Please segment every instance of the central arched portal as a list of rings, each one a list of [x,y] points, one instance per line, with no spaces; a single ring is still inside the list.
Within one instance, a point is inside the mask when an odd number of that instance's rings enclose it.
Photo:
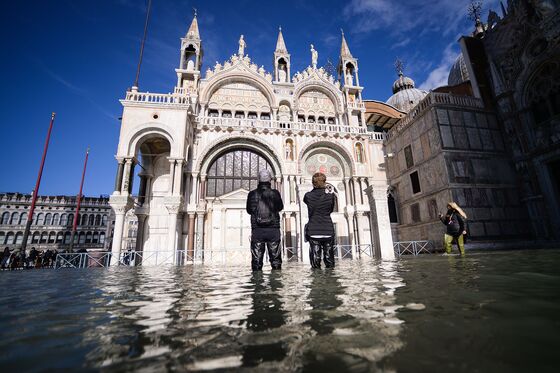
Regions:
[[[217,261],[222,262],[242,262],[247,263],[250,259],[250,245],[251,229],[250,216],[246,211],[246,201],[249,191],[257,187],[259,170],[268,169],[274,176],[274,170],[271,163],[265,155],[253,149],[240,147],[227,150],[217,155],[207,168],[205,193],[207,205],[206,233],[207,232],[204,256],[205,262]],[[272,188],[276,187],[273,179]]]

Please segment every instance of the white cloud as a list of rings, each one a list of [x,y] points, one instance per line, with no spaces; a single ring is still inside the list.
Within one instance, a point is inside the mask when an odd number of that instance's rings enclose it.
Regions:
[[[454,47],[456,47],[456,43],[450,43],[444,50],[442,59],[436,68],[430,72],[426,80],[419,85],[419,89],[430,90],[442,86],[447,85],[448,76],[451,67],[455,61],[459,54],[459,53],[454,50]]]
[[[454,34],[460,31],[459,29],[466,19],[467,15],[467,8],[472,0],[403,0],[399,1],[389,0],[352,0],[344,9],[344,14],[347,19],[354,19],[356,27],[352,28],[355,33],[365,33],[379,29],[390,29],[392,34],[397,35],[408,34],[415,30],[415,33],[440,32],[444,35]],[[489,0],[485,2],[484,12],[493,5],[498,4],[498,0]]]

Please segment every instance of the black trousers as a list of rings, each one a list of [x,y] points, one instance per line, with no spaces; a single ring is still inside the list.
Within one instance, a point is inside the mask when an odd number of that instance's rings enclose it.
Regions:
[[[272,269],[281,269],[282,260],[281,255],[280,244],[280,240],[263,240],[251,239],[251,252],[252,258],[251,265],[253,271],[258,271],[262,270],[265,248],[265,246],[268,250],[268,254]]]
[[[321,255],[323,258],[326,268],[334,268],[335,264],[334,255],[334,237],[320,238],[312,238],[312,236],[309,240],[310,248],[310,261],[313,268],[321,268]]]

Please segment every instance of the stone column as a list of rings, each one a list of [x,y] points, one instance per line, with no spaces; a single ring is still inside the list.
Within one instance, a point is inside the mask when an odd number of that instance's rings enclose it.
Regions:
[[[123,176],[124,168],[124,159],[122,158],[117,158],[118,163],[118,167],[115,182],[114,191],[120,193],[121,191],[122,180]]]
[[[195,232],[195,214],[193,213],[189,213],[188,216],[188,238],[187,257],[192,260],[194,258],[194,254]]]
[[[183,160],[179,158],[176,162],[174,181],[173,191],[173,195],[175,196],[179,196],[181,192],[181,187],[183,172]]]
[[[345,178],[344,177],[343,182],[345,193],[345,205],[350,205],[351,203],[350,198],[350,194],[349,187],[350,189],[349,182],[349,178]]]
[[[203,242],[204,226],[204,215],[205,215],[204,211],[198,211],[197,214],[196,221],[195,244],[195,258],[201,262],[204,258]]]
[[[363,204],[364,204],[364,195],[363,188],[364,190],[362,183],[362,178],[358,178],[358,183],[360,199],[360,203]]]
[[[169,179],[168,194],[171,195],[173,194],[174,180],[175,174],[175,170],[176,160],[174,159],[169,159],[170,166],[169,171]]]
[[[285,236],[285,246],[288,247],[293,247],[292,243],[291,228],[291,217],[287,214],[284,215]]]
[[[126,212],[130,209],[133,204],[132,198],[128,196],[113,195],[110,197],[109,204],[113,209],[115,213],[115,221],[113,237],[112,242],[112,250],[111,265],[118,265],[121,252],[122,248],[123,234],[124,230],[125,216]]]
[[[373,182],[366,190],[368,196],[370,208],[372,215],[372,232],[374,248],[374,252],[377,258],[386,259],[390,260],[395,258],[394,253],[393,242],[387,202],[387,185],[385,181],[381,182]]]
[[[206,195],[206,175],[201,175],[200,182],[200,187],[199,196],[200,196],[199,200],[204,200]]]
[[[140,175],[139,173],[140,181],[138,196],[138,202],[141,207],[144,203],[146,198],[147,182],[147,178],[145,174],[141,173]]]
[[[352,205],[356,205],[357,203],[355,191],[355,179],[356,178],[352,177],[349,182],[350,192],[351,203]]]
[[[198,173],[196,172],[192,172],[191,175],[190,191],[189,200],[189,204],[194,206],[196,204],[198,196],[197,191],[198,193]]]
[[[290,199],[289,187],[289,183],[288,176],[284,175],[282,177],[282,196],[284,204],[287,205],[291,202]]]
[[[144,247],[144,241],[143,243],[144,235],[144,228],[145,222],[147,215],[145,214],[137,214],[137,219],[138,221],[137,232],[135,250],[137,252],[142,252]],[[136,255],[136,260],[135,265],[140,265],[141,263],[141,256]]]
[[[174,200],[172,201],[169,200],[165,202],[165,206],[167,209],[169,214],[168,221],[168,234],[167,243],[166,247],[164,251],[169,251],[175,253],[177,248],[177,216],[181,206],[180,202]],[[175,258],[174,256],[173,264],[175,264]]]
[[[125,162],[124,166],[124,170],[122,178],[121,189],[120,188],[121,194],[129,194],[129,190],[130,176],[132,164],[132,158],[127,158],[123,161]]]

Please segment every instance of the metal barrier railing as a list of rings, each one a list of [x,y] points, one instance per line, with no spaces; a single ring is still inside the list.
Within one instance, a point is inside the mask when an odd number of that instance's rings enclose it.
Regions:
[[[221,264],[241,262],[250,260],[250,251],[246,248],[226,248],[224,249],[205,249],[202,255],[196,256],[186,250],[166,251],[162,250],[142,251],[125,251],[116,256],[109,252],[60,253],[59,252],[54,263],[54,269],[65,268],[81,268],[119,266],[160,265],[181,265],[197,263],[216,263]],[[364,245],[334,245],[336,259],[356,259],[368,257],[373,257],[373,245],[368,244]],[[282,247],[282,257],[285,262],[296,262],[303,260],[301,249],[296,247]],[[265,250],[265,262],[269,262],[268,254]]]
[[[394,250],[396,256],[409,255],[418,255],[424,253],[431,253],[435,252],[435,246],[433,241],[425,240],[423,241],[408,241],[394,242],[393,246]]]
[[[373,257],[373,246],[370,244],[364,244],[360,245],[334,245],[335,253],[335,258],[340,259],[357,259],[365,257]]]
[[[112,254],[111,252],[86,252],[82,253],[59,253],[56,258],[54,265],[54,269],[63,268],[79,268],[102,267],[107,267],[110,265]]]

